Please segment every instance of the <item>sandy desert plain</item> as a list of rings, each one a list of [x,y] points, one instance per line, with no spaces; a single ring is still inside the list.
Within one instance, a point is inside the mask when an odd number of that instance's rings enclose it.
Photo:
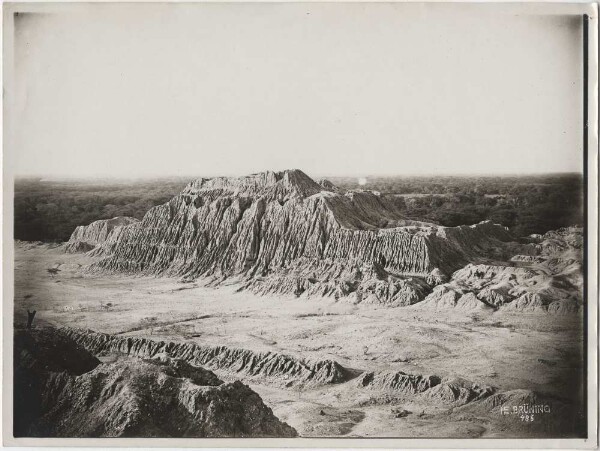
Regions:
[[[108,276],[81,273],[80,267],[95,259],[84,254],[65,254],[63,246],[17,244],[15,251],[15,323],[26,323],[27,309],[37,309],[36,324],[87,329],[122,336],[146,337],[153,340],[191,342],[206,345],[237,347],[262,352],[274,351],[302,358],[332,359],[357,372],[387,370],[458,377],[507,390],[523,389],[546,393],[575,402],[580,395],[582,336],[580,315],[549,316],[534,313],[438,311],[433,314],[416,307],[390,308],[355,305],[326,298],[300,301],[293,296],[259,296],[227,287],[215,288],[181,283],[175,278]],[[234,373],[212,369],[220,378],[241,380],[258,392],[277,417],[294,427],[301,436],[484,437],[501,437],[506,429],[511,434],[528,436],[528,424],[514,417],[508,425],[501,422],[500,408],[491,408],[472,417],[450,413],[448,406],[411,399],[390,393],[359,389],[354,379],[336,386],[309,388],[286,388]],[[392,406],[399,406],[414,413],[397,419],[391,412]],[[149,317],[160,318],[152,327],[139,326]],[[60,268],[57,277],[50,276],[46,268]],[[107,311],[99,306],[111,300],[114,306]]]
[[[91,376],[66,376],[68,389],[59,388],[62,413],[42,403],[61,428],[78,412],[93,412],[99,429],[91,431],[69,427],[56,434],[64,436],[167,435],[279,435],[281,424],[239,429],[196,431],[193,421],[205,420],[211,409],[200,403],[190,408],[186,393],[205,393],[183,376],[194,371],[178,363],[151,383],[160,392],[164,380],[172,380],[180,419],[195,415],[188,431],[177,431],[177,418],[165,430],[156,418],[170,418],[169,406],[148,425],[136,417],[158,394],[139,394],[143,374],[130,383],[109,384],[97,374],[114,363],[145,359],[181,359],[211,371],[224,382],[240,381],[262,397],[264,418],[272,414],[302,437],[452,437],[457,438],[576,437],[585,425],[582,400],[584,383],[580,253],[581,229],[564,229],[518,243],[501,226],[485,223],[467,227],[442,228],[401,218],[392,201],[370,192],[339,193],[328,183],[319,185],[299,171],[253,175],[242,179],[202,179],[192,183],[170,202],[149,211],[142,221],[110,220],[76,230],[68,244],[15,241],[14,323],[22,345],[28,310],[36,310],[34,330],[59,330],[100,359]],[[273,266],[280,255],[323,255],[321,259],[298,256],[265,277],[243,278],[270,257]],[[194,268],[219,261],[234,273],[220,279],[199,277]],[[28,344],[17,356],[25,369],[35,353],[44,361],[43,336],[36,346]],[[362,266],[340,257],[325,258],[327,253],[354,252]],[[421,276],[399,275],[394,268],[410,268]],[[97,393],[88,387],[95,379],[104,381]],[[84,400],[68,398],[72,390],[82,390]],[[131,369],[119,367],[126,380]],[[121,224],[108,233],[108,224]],[[54,376],[47,383],[56,388]]]

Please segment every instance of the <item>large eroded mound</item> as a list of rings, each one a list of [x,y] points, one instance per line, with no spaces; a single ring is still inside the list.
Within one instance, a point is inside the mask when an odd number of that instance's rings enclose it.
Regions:
[[[284,293],[343,297],[352,296],[356,302],[368,301],[397,306],[408,305],[420,301],[435,286],[456,270],[475,259],[485,258],[487,254],[501,252],[502,244],[513,239],[504,227],[487,222],[475,225],[449,228],[412,220],[403,216],[399,198],[369,191],[353,191],[342,193],[327,181],[317,183],[298,169],[278,173],[268,172],[237,178],[199,179],[189,184],[181,193],[166,204],[151,209],[141,221],[120,227],[94,249],[95,255],[102,254],[107,257],[95,265],[93,270],[178,276],[188,280],[206,276],[216,283],[235,276],[243,282],[243,287],[261,293]],[[74,235],[98,235],[97,230],[77,230]]]
[[[398,197],[370,191],[351,191],[343,193],[328,181],[316,182],[298,169],[278,173],[266,172],[238,178],[221,177],[195,180],[170,201],[147,212],[142,221],[118,218],[77,228],[66,247],[68,251],[87,250],[106,257],[91,267],[92,271],[178,276],[187,281],[202,277],[214,284],[233,278],[245,289],[261,294],[292,294],[298,296],[329,296],[360,303],[402,307],[426,301],[423,305],[435,308],[457,307],[465,309],[498,308],[556,313],[578,312],[582,302],[581,259],[582,229],[568,228],[518,240],[503,227],[487,221],[472,226],[444,227],[404,218]]]
[[[278,420],[255,392],[240,382],[224,383],[210,371],[161,355],[152,359],[124,358],[108,364],[104,364],[62,332],[52,329],[26,331],[17,329],[15,336],[14,397],[14,436],[57,437],[291,437],[297,435],[294,429]]]

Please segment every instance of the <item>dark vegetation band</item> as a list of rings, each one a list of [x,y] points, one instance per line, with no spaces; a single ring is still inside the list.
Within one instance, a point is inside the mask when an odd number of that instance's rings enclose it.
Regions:
[[[470,177],[465,176],[429,177],[370,177],[364,186],[359,186],[357,179],[348,177],[329,177],[331,181],[343,190],[363,188],[401,197],[406,217],[449,226],[472,224],[487,220],[507,226],[518,237],[575,225],[583,226],[583,177],[577,174],[559,174],[561,175]],[[46,181],[38,179],[18,179],[15,184],[15,239],[30,241],[67,241],[76,226],[88,224],[96,220],[124,216],[141,219],[150,208],[165,203],[182,190],[188,182],[188,178],[122,181]]]

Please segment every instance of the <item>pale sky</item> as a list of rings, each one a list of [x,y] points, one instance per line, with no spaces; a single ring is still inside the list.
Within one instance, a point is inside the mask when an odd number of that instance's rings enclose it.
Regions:
[[[581,17],[503,13],[493,6],[426,4],[186,4],[181,4],[96,5],[73,12],[20,15],[15,21],[15,109],[10,112],[15,126],[13,152],[15,174],[58,176],[148,176],[244,174],[270,169],[299,168],[312,175],[535,173],[582,171],[582,120]]]

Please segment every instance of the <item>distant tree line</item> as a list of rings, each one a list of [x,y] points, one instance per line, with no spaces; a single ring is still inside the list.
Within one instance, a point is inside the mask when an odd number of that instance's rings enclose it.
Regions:
[[[99,219],[108,219],[118,216],[128,216],[140,219],[150,208],[165,203],[182,190],[189,180],[180,179],[128,181],[97,181],[91,182],[69,181],[45,181],[38,179],[20,179],[15,182],[14,213],[14,231],[16,239],[31,241],[51,241],[60,242],[68,240],[75,227],[88,224]]]
[[[367,189],[379,191],[383,193],[400,195],[404,200],[404,207],[408,218],[425,220],[447,226],[468,225],[485,220],[491,220],[506,226],[517,236],[524,236],[534,233],[544,233],[550,230],[573,225],[583,225],[583,177],[578,174],[553,174],[540,176],[498,176],[478,177],[456,176],[432,177],[368,177],[366,185],[360,186],[356,178],[331,178],[331,182],[344,189]]]
[[[583,185],[581,176],[574,174],[540,176],[474,177],[370,177],[365,186],[359,186],[356,178],[329,178],[333,183],[343,189],[368,189],[398,196],[407,218],[423,220],[449,226],[472,224],[488,219],[507,226],[519,237],[572,225],[583,225]],[[38,179],[20,179],[15,182],[15,238],[28,241],[66,241],[77,226],[117,216],[128,216],[140,219],[152,207],[165,203],[182,190],[189,179],[171,179],[124,181],[45,181]]]

